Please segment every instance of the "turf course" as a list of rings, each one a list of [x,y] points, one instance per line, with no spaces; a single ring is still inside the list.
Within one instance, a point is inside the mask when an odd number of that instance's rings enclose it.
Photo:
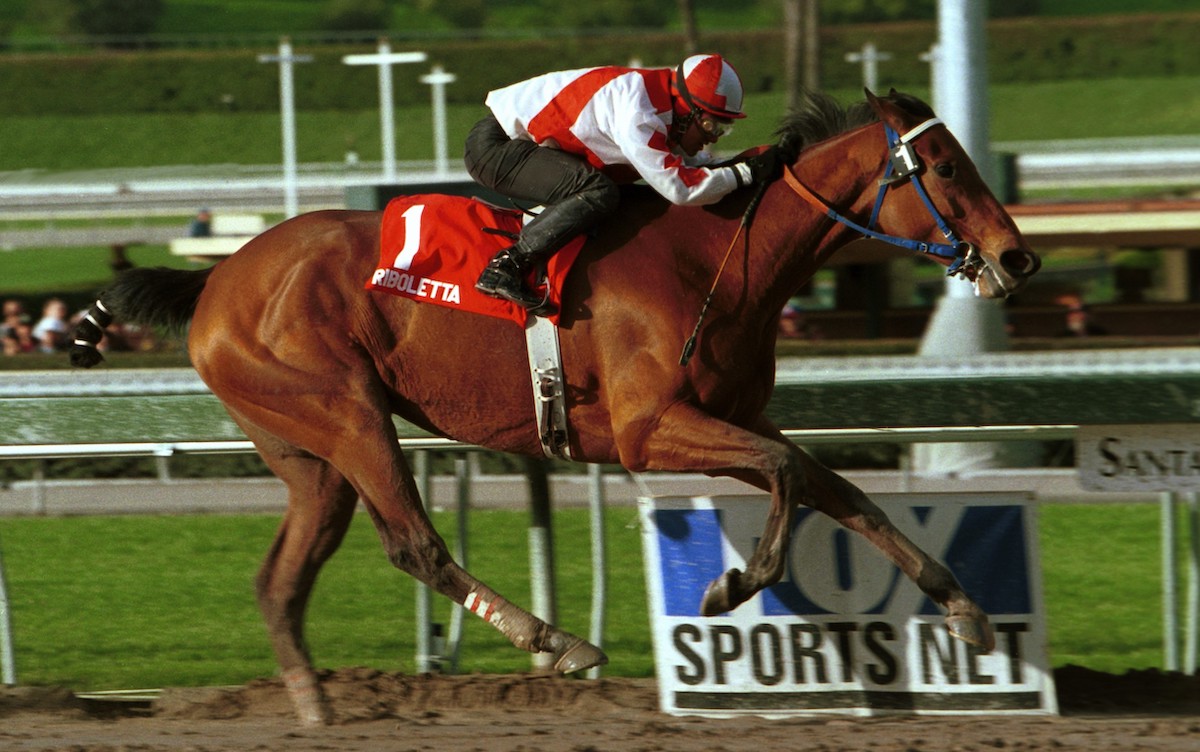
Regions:
[[[0,520],[0,541],[8,574],[16,648],[17,679],[20,684],[63,684],[79,690],[229,684],[274,674],[275,664],[253,596],[253,578],[279,520],[273,516],[10,518]],[[1052,664],[1074,664],[1111,672],[1163,666],[1157,506],[1152,505],[1059,506],[1041,509],[1041,544]],[[413,671],[415,582],[389,565],[368,518],[360,514],[341,549],[323,570],[310,607],[307,636],[318,667],[366,666],[390,671]],[[639,531],[634,508],[621,507],[608,510],[609,606],[604,646],[611,659],[606,675],[649,676],[653,670]],[[529,604],[526,512],[489,510],[470,513],[468,563],[473,572],[518,603]],[[578,634],[588,634],[591,582],[586,510],[570,509],[554,513],[559,625]],[[529,670],[529,656],[512,648],[497,632],[472,617],[467,618],[462,672],[505,672]],[[453,547],[454,519],[449,513],[436,513],[435,522]],[[449,622],[450,603],[435,595],[434,619]]]

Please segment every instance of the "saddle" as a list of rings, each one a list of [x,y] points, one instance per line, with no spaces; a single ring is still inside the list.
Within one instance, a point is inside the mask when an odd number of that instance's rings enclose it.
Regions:
[[[474,283],[493,256],[510,245],[523,226],[524,214],[520,211],[496,206],[476,198],[436,194],[417,194],[392,199],[384,209],[380,237],[380,263],[365,283],[365,289],[383,292],[418,301],[513,321],[524,327],[531,313],[516,304],[482,294],[474,289]],[[562,305],[561,292],[563,281],[586,240],[581,236],[572,240],[550,258],[546,265],[544,278],[527,280],[531,288],[545,293],[555,312],[547,316],[556,327]]]

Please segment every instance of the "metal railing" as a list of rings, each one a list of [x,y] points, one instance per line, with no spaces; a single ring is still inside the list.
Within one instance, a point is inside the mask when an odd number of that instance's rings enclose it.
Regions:
[[[797,444],[963,442],[1071,439],[1080,425],[1200,422],[1200,358],[1194,347],[1161,350],[987,355],[946,361],[917,357],[817,358],[780,364],[769,415],[779,425],[804,426],[783,432]],[[138,455],[165,458],[178,453],[246,452],[253,449],[192,369],[88,372],[0,373],[0,433],[10,442],[0,446],[0,459]],[[1162,494],[1164,553],[1163,561],[1165,634],[1172,637],[1165,650],[1169,670],[1179,668],[1174,636],[1178,631],[1175,507],[1186,500],[1177,494]],[[417,452],[418,487],[429,504],[428,450],[472,451],[476,448],[430,435],[398,422],[401,446]],[[1200,568],[1195,503],[1193,496],[1188,600],[1187,663],[1195,671],[1197,634],[1196,617]],[[602,579],[604,486],[598,468],[590,471],[593,553]],[[425,615],[418,628],[417,655],[421,670],[434,669],[433,633],[426,592],[418,595],[418,611]],[[127,410],[135,403],[143,412],[133,430],[143,435],[96,443],[83,438],[123,430],[109,419],[117,403]],[[601,645],[604,589],[598,581],[593,594],[593,644]],[[469,504],[469,475],[460,475],[458,509],[461,521]],[[453,664],[461,635],[461,615],[452,623],[447,647]],[[0,644],[9,639],[5,671],[12,672],[11,637],[0,633]],[[1014,417],[1013,423],[981,420],[980,416],[999,414]],[[0,627],[6,631],[7,600],[0,605]],[[146,440],[146,433],[159,433],[163,440]]]

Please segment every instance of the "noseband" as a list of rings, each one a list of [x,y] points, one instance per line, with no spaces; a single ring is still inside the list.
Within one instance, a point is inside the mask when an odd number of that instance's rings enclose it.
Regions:
[[[783,174],[786,183],[802,198],[836,221],[868,237],[917,252],[952,260],[946,276],[961,276],[970,280],[985,266],[985,262],[974,245],[960,240],[938,212],[923,185],[920,176],[922,163],[910,143],[927,130],[943,123],[939,118],[930,118],[901,136],[889,125],[885,124],[889,159],[882,178],[869,222],[864,227],[836,211],[800,181],[790,168],[785,167]],[[930,243],[885,234],[874,229],[884,200],[890,187],[908,178],[948,243]]]

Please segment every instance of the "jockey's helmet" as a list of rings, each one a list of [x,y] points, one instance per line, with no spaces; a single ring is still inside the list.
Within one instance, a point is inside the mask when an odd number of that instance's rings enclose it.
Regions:
[[[742,111],[744,89],[739,76],[735,69],[718,54],[699,54],[688,57],[675,69],[674,84],[677,96],[688,112],[696,114],[698,110],[723,119],[733,119],[746,117]]]

